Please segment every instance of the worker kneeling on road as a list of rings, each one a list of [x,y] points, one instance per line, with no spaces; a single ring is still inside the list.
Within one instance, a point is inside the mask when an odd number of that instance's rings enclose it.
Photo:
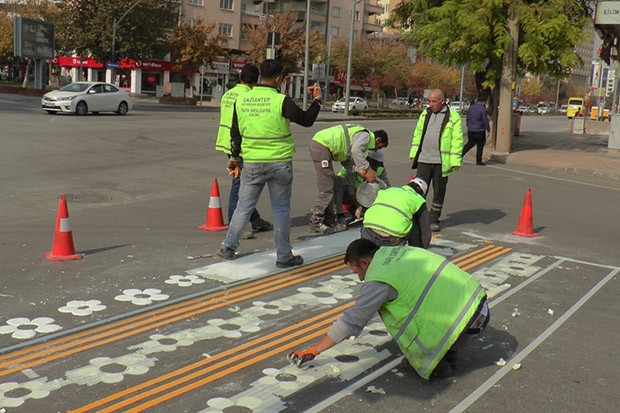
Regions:
[[[335,197],[335,193],[339,194],[343,193],[342,182],[336,175],[333,168],[333,161],[340,162],[347,170],[360,174],[369,182],[373,182],[377,177],[376,173],[370,166],[365,157],[366,152],[370,149],[379,149],[388,146],[388,134],[382,130],[371,132],[362,126],[353,124],[345,124],[328,128],[315,133],[310,145],[310,153],[314,163],[317,177],[317,197],[311,210],[312,214],[309,224],[309,230],[316,233],[329,234],[347,229],[346,221],[343,213],[341,196]]]
[[[379,191],[374,201],[364,215],[363,227],[361,231],[361,237],[372,241],[378,245],[385,246],[398,246],[407,244],[414,247],[428,248],[432,235],[430,227],[430,219],[424,196],[428,188],[427,183],[420,178],[414,178],[406,186],[387,188]]]
[[[288,354],[289,361],[299,366],[314,359],[317,355],[350,336],[357,336],[378,310],[387,329],[410,364],[422,378],[429,379],[431,375],[444,376],[451,373],[455,352],[466,345],[483,330],[490,318],[485,291],[477,280],[442,256],[423,249],[403,246],[395,247],[380,247],[366,239],[359,239],[352,242],[347,248],[344,259],[346,264],[364,283],[354,306],[346,310],[325,335],[314,345],[302,351],[295,351]]]

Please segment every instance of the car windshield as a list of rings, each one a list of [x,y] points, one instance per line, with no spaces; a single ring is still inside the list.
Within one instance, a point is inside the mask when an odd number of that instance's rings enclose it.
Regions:
[[[59,89],[60,91],[73,92],[82,92],[88,89],[91,85],[87,83],[71,83]]]
[[[342,103],[344,103],[346,100],[346,98],[342,98],[337,101],[337,102]],[[349,102],[354,102],[356,98],[352,97],[350,97],[349,100]]]

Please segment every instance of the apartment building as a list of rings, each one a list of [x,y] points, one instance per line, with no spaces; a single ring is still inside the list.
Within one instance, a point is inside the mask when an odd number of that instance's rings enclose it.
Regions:
[[[310,30],[318,29],[325,38],[326,44],[335,39],[348,39],[350,34],[352,10],[355,6],[353,32],[354,38],[366,39],[382,32],[383,28],[378,17],[384,10],[377,0],[218,0],[182,0],[182,12],[184,23],[191,23],[199,18],[205,23],[216,22],[219,32],[228,36],[222,46],[232,52],[241,52],[248,49],[249,45],[244,38],[242,28],[247,25],[251,27],[257,27],[263,24],[265,16],[290,9],[297,14],[297,23],[305,25],[308,2],[310,1]],[[225,61],[217,62],[207,76],[211,84],[216,83],[223,87],[230,79],[230,74],[235,58],[227,65]],[[302,74],[292,74],[288,92],[293,96],[301,97]],[[264,45],[267,49],[267,38]]]

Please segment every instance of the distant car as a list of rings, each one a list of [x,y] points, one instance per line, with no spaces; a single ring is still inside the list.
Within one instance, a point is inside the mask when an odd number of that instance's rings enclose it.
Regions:
[[[563,114],[567,114],[568,110],[568,105],[561,105],[559,109],[558,108],[558,113]]]
[[[100,112],[114,112],[118,115],[125,115],[132,107],[132,102],[129,93],[111,84],[103,82],[76,82],[67,85],[57,90],[46,93],[42,98],[41,103],[42,109],[51,114],[55,114],[60,112],[67,113],[72,113],[79,116],[87,114],[89,112],[96,114]]]
[[[363,99],[359,97],[349,97],[349,110],[357,109],[358,110],[367,110],[368,106],[367,102]],[[335,102],[332,106],[332,112],[342,111],[346,110],[345,109],[345,98],[341,98]]]
[[[453,101],[450,103],[450,107],[455,110],[458,111],[462,109],[462,110],[466,110],[469,109],[469,103],[465,101],[462,104],[462,108],[461,106],[461,102],[459,101]]]
[[[527,113],[535,114],[539,112],[538,111],[537,107],[532,105],[527,108]]]
[[[543,105],[544,106],[539,106],[537,109],[538,114],[543,115],[545,115],[551,113],[551,110],[549,106]]]
[[[394,105],[409,105],[408,98],[404,97],[399,97],[399,98],[392,100],[391,104]]]

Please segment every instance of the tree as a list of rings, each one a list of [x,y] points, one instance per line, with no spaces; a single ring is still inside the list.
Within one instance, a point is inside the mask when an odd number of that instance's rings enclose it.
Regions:
[[[305,58],[305,25],[296,23],[298,14],[288,9],[283,12],[266,15],[259,25],[255,27],[246,25],[241,29],[250,46],[246,53],[251,60],[259,64],[265,59],[265,51],[269,46],[267,42],[268,32],[280,32],[280,45],[275,47],[279,50],[279,57],[284,67],[285,73],[298,73],[303,67],[303,62]],[[310,31],[309,62],[315,62],[319,56],[324,56],[326,49],[324,38],[317,29]]]
[[[176,25],[178,13],[178,5],[171,1],[151,0],[143,0],[127,14],[125,14],[132,6],[136,4],[136,0],[64,0],[58,4],[61,11],[61,21],[56,23],[57,49],[62,53],[78,52],[79,54],[90,55],[100,61],[104,61],[112,46],[113,29],[115,18],[117,22],[124,14],[122,21],[117,23],[115,40],[117,57],[129,57],[138,59],[151,58],[163,58],[170,50],[170,32]]]
[[[192,26],[188,24],[184,24],[175,28],[172,44],[174,55],[180,66],[187,68],[191,74],[195,72],[201,65],[209,65],[219,56],[226,55],[224,50],[220,45],[226,36],[217,32],[216,23],[211,23],[204,26],[201,19],[197,19]],[[191,88],[191,96],[193,96],[193,88]]]
[[[402,35],[418,47],[419,52],[444,64],[456,66],[470,64],[475,73],[479,91],[487,87],[493,88],[497,101],[501,91],[503,96],[500,100],[501,116],[495,129],[508,135],[502,135],[503,145],[510,149],[511,128],[504,125],[511,120],[512,83],[516,80],[517,71],[538,74],[546,73],[557,78],[566,75],[570,69],[581,63],[579,56],[574,52],[574,46],[585,38],[583,28],[593,13],[586,0],[405,0],[394,9],[390,22],[391,26],[410,30]]]

